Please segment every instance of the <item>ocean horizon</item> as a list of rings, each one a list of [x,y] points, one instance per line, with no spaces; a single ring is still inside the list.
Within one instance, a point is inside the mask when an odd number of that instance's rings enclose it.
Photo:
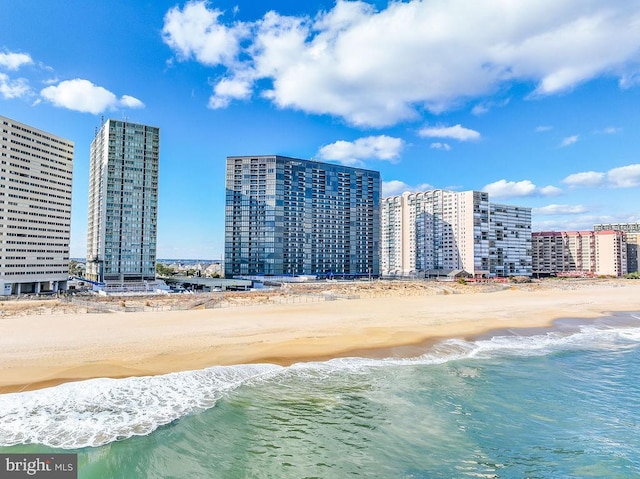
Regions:
[[[119,379],[94,379],[33,391],[0,395],[0,453],[78,453],[78,478],[466,478],[639,478],[640,474],[640,312],[628,312],[588,321],[567,319],[557,321],[552,328],[495,331],[472,340],[451,339],[427,346],[415,357],[378,359],[352,357],[282,366],[263,364],[217,367],[156,376]]]

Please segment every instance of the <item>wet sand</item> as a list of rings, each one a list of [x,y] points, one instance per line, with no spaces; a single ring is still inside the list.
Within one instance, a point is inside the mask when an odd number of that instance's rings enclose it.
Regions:
[[[100,377],[144,376],[204,368],[209,366],[254,363],[274,363],[286,365],[301,361],[320,360],[343,356],[376,357],[410,355],[416,345],[448,338],[477,336],[495,330],[548,327],[558,318],[598,318],[611,311],[640,311],[640,281],[624,281],[566,285],[560,284],[536,288],[517,287],[494,292],[340,300],[303,304],[266,304],[219,309],[179,311],[60,314],[0,318],[0,392],[5,393],[41,388],[69,381]]]

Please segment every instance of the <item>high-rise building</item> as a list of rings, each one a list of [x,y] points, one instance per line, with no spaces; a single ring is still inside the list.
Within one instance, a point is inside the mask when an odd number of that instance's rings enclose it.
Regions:
[[[383,275],[396,276],[419,276],[442,275],[459,270],[478,277],[494,276],[531,275],[531,208],[489,203],[489,193],[474,191],[458,192],[442,190],[431,190],[423,192],[403,194],[382,199],[381,240],[381,267]]]
[[[490,270],[492,274],[500,277],[519,276],[530,276],[532,272],[532,236],[531,227],[532,219],[531,208],[519,206],[489,203],[489,252]]]
[[[618,223],[598,224],[594,225],[594,231],[602,231],[611,230],[622,231],[626,233],[627,241],[627,271],[630,273],[640,271],[639,266],[639,251],[638,247],[640,244],[640,222],[634,223]]]
[[[1,163],[0,182],[0,295],[53,292],[67,289],[71,214],[72,177],[74,146],[72,142],[0,115],[0,159]]]
[[[553,276],[559,275],[574,276],[592,276],[596,275],[621,276],[627,273],[626,242],[626,233],[621,231],[603,230],[596,231],[533,232],[532,237],[532,259],[534,275]]]
[[[290,275],[369,276],[379,276],[380,194],[380,173],[375,171],[279,156],[232,156],[227,158],[226,170],[225,255],[225,275]]]
[[[91,142],[87,246],[87,279],[132,289],[140,289],[140,284],[155,279],[157,223],[159,150],[159,128],[125,121],[107,120]]]

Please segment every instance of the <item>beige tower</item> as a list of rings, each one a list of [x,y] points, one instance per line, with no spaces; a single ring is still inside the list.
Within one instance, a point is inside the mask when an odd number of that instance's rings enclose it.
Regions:
[[[71,215],[72,176],[74,147],[72,142],[2,116],[0,116],[0,159],[1,163],[0,182],[0,295],[31,293],[53,293],[67,289]]]

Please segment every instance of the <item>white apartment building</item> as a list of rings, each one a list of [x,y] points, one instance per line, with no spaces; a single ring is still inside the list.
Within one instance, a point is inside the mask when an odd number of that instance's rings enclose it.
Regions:
[[[86,278],[105,284],[106,289],[133,291],[147,289],[147,284],[155,279],[158,189],[159,147],[159,128],[119,120],[107,120],[96,135],[91,144],[87,246],[87,263]]]
[[[536,232],[532,234],[532,259],[534,275],[585,276],[605,275],[610,276],[621,276],[627,273],[626,240],[626,235],[623,231],[604,230],[596,231]]]
[[[431,190],[418,193],[408,193],[383,199],[381,213],[381,267],[383,275],[396,276],[410,276],[441,275],[451,271],[462,270],[476,277],[522,275],[531,275],[531,255],[530,251],[531,231],[531,209],[506,205],[496,205],[489,203],[488,193],[475,191],[457,192],[442,190]]]
[[[0,295],[55,292],[67,289],[71,214],[72,175],[74,148],[73,142],[7,118],[0,116],[0,288]]]

